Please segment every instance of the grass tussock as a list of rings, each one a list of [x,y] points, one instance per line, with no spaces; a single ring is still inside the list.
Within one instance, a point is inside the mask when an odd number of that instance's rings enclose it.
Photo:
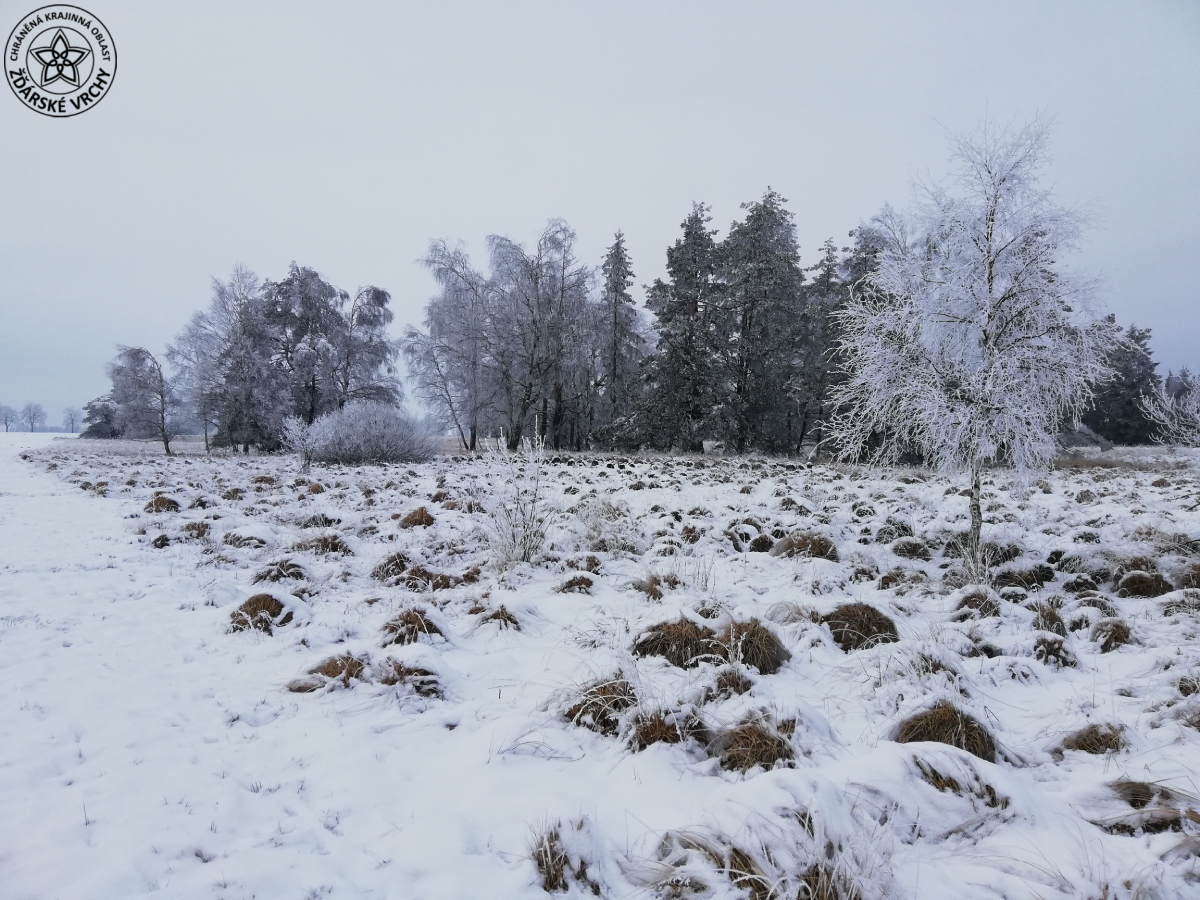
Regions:
[[[399,522],[400,528],[409,529],[416,527],[428,527],[433,526],[435,519],[425,506],[421,506],[405,515]]]
[[[229,532],[224,535],[222,539],[223,544],[239,549],[259,549],[265,546],[265,541],[258,537],[238,534],[235,532]]]
[[[288,624],[293,619],[290,612],[285,614],[283,604],[271,595],[263,593],[252,596],[238,607],[231,615],[231,630],[235,632],[250,630],[258,630],[270,635],[274,627]]]
[[[739,662],[754,668],[764,675],[774,674],[791,658],[791,654],[774,633],[763,625],[757,618],[752,618],[748,623],[730,622],[720,634],[717,639],[730,662]]]
[[[228,501],[239,501],[244,498],[244,493],[243,489],[237,487],[228,489],[221,494],[221,499]]]
[[[636,590],[646,594],[649,599],[657,601],[663,598],[665,588],[675,589],[681,583],[678,577],[673,574],[661,576],[652,572],[646,579],[634,581],[632,585]]]
[[[846,652],[872,647],[878,644],[894,642],[900,640],[894,621],[889,617],[875,608],[863,603],[852,603],[840,606],[824,618],[824,623],[830,627],[835,642]]]
[[[753,683],[738,667],[725,667],[718,673],[715,684],[706,693],[706,700],[720,699],[747,693],[752,689]]]
[[[365,668],[363,661],[353,656],[347,654],[330,657],[308,670],[309,678],[293,680],[287,687],[291,693],[307,693],[315,691],[326,685],[340,682],[343,687],[348,687],[352,679],[361,679]]]
[[[691,738],[705,742],[705,730],[700,720],[693,715],[677,712],[656,710],[650,713],[639,715],[634,721],[632,737],[632,744],[640,751],[655,743],[679,744]]]
[[[503,603],[498,608],[489,612],[482,616],[481,623],[495,622],[501,630],[510,628],[520,631],[520,625],[518,620],[511,612],[507,610]]]
[[[438,698],[442,696],[441,687],[436,673],[421,667],[410,667],[389,657],[380,664],[379,683],[389,686],[407,685],[419,696],[430,698]]]
[[[658,854],[662,862],[675,869],[693,868],[688,862],[698,855],[721,876],[729,882],[738,894],[752,900],[773,900],[785,896],[779,892],[778,879],[771,877],[751,854],[740,848],[723,836],[715,836],[681,831],[668,833],[663,837]],[[674,900],[700,895],[711,896],[711,886],[696,875],[679,871],[658,883],[659,895]]]
[[[904,537],[897,540],[892,544],[891,549],[894,554],[902,558],[928,561],[931,557],[929,549],[925,542],[915,537]]]
[[[535,834],[531,849],[531,856],[539,875],[542,889],[548,893],[562,893],[568,890],[567,872],[570,866],[570,859],[561,842],[560,826],[556,825]]]
[[[322,535],[299,542],[293,546],[293,550],[311,552],[322,555],[342,555],[346,556],[353,555],[353,551],[341,536],[335,535]]]
[[[723,734],[716,743],[720,756],[720,766],[727,770],[745,772],[757,767],[770,770],[780,763],[790,762],[794,757],[792,746],[787,739],[758,722],[748,722]]]
[[[447,590],[465,584],[472,584],[477,582],[481,573],[480,569],[476,567],[469,570],[462,576],[457,576],[447,573],[442,573],[427,569],[419,565],[414,565],[407,570],[403,577],[403,582],[408,589],[415,592]]]
[[[1176,686],[1181,696],[1186,697],[1200,693],[1200,677],[1192,676],[1185,676],[1179,680]]]
[[[1065,638],[1067,634],[1066,626],[1058,611],[1052,606],[1046,603],[1038,603],[1031,608],[1034,614],[1032,626],[1035,630],[1051,633],[1060,638]]]
[[[383,625],[384,646],[397,645],[407,645],[417,642],[421,637],[444,636],[440,628],[429,619],[425,611],[419,608],[414,607],[405,610]]]
[[[1117,585],[1118,596],[1125,597],[1155,598],[1171,592],[1175,590],[1174,586],[1163,576],[1159,573],[1136,570],[1125,573],[1120,579]]]
[[[1124,732],[1123,728],[1105,724],[1095,723],[1067,736],[1060,744],[1060,750],[1073,750],[1095,755],[1099,755],[1120,750],[1125,746]]]
[[[571,593],[590,594],[594,583],[592,579],[584,574],[571,577],[558,588],[558,593]]]
[[[194,539],[201,540],[208,536],[210,529],[210,523],[206,522],[189,522],[182,527],[182,531]]]
[[[987,589],[980,587],[965,594],[960,600],[956,608],[956,619],[962,620],[974,616],[981,618],[992,618],[1000,616],[1000,605],[998,599]]]
[[[568,708],[565,714],[569,722],[607,736],[614,736],[619,732],[621,715],[637,703],[637,697],[633,687],[621,674],[594,682],[582,689],[573,705]]]
[[[342,520],[320,513],[303,520],[300,524],[302,528],[331,528],[340,524]]]
[[[151,513],[178,512],[180,508],[178,502],[171,498],[163,495],[154,496],[144,507],[144,512]]]
[[[1033,650],[1035,658],[1051,668],[1067,668],[1076,666],[1076,661],[1067,648],[1063,639],[1056,636],[1042,635],[1036,639]]]
[[[839,560],[837,549],[829,538],[821,534],[813,532],[804,532],[785,536],[775,542],[770,551],[770,556],[784,558],[803,557],[801,558],[820,558],[835,562]]]
[[[932,708],[913,715],[902,722],[896,738],[899,743],[907,743],[928,741],[941,743],[958,748],[988,762],[995,762],[996,750],[993,738],[984,726],[970,715],[964,713],[948,702],[942,701]]]
[[[1129,625],[1121,619],[1104,619],[1096,624],[1091,631],[1090,640],[1100,643],[1101,653],[1109,653],[1131,642],[1131,630]]]
[[[301,580],[305,578],[305,572],[299,565],[288,558],[270,563],[263,569],[256,573],[252,580],[253,583],[271,582],[276,583],[285,580]]]
[[[800,874],[798,889],[795,900],[862,900],[862,895],[854,881],[846,874],[827,864],[815,864]]]
[[[409,557],[403,552],[397,552],[388,556],[374,567],[371,572],[371,577],[379,581],[389,584],[396,584],[409,567],[410,561]]]
[[[792,601],[782,601],[771,606],[765,614],[768,619],[781,625],[787,625],[805,623],[819,624],[821,620],[820,614],[814,610]]]
[[[690,668],[702,661],[720,658],[719,647],[716,642],[716,633],[711,629],[697,624],[685,618],[675,621],[652,626],[636,640],[633,652],[635,656],[661,656],[679,668]]]

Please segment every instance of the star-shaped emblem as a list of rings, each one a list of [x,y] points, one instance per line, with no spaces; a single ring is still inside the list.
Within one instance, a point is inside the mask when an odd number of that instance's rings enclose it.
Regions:
[[[90,55],[91,49],[87,47],[72,47],[64,31],[60,27],[48,46],[31,49],[31,54],[42,67],[40,83],[43,88],[54,82],[61,80],[78,88],[80,81],[78,65]]]

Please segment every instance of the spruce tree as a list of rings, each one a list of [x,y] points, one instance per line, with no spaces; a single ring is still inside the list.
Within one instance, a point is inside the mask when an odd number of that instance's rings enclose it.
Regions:
[[[635,279],[622,231],[618,231],[601,267],[602,287],[600,296],[602,337],[602,354],[599,361],[605,401],[601,410],[608,422],[614,422],[629,411],[630,398],[635,386],[638,364],[644,353],[642,337],[638,329],[638,315],[629,289]]]
[[[1082,416],[1082,421],[1099,435],[1116,444],[1135,445],[1151,443],[1156,429],[1155,423],[1148,418],[1141,404],[1141,398],[1156,395],[1161,383],[1149,345],[1150,329],[1139,329],[1132,323],[1108,356],[1107,363],[1114,375],[1095,390],[1093,407]],[[1115,324],[1115,317],[1109,314],[1107,321]]]

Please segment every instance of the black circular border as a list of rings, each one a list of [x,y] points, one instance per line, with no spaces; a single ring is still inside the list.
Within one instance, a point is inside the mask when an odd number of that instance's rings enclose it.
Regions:
[[[5,80],[14,96],[23,107],[46,118],[55,119],[63,119],[72,118],[87,112],[93,108],[108,95],[114,82],[118,64],[118,56],[112,31],[100,18],[90,11],[72,4],[55,3],[40,7],[23,16],[9,33],[4,45],[5,54],[15,32],[27,19],[40,13],[45,10],[56,9],[72,9],[84,14],[99,23],[108,37],[112,55],[112,74],[108,88],[100,98],[75,112],[62,115],[54,115],[35,109],[25,102],[17,93],[6,73]]]

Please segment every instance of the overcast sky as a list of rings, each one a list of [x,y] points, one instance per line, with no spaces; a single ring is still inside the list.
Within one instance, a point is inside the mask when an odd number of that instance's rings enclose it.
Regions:
[[[627,235],[639,286],[662,274],[665,251],[695,199],[710,203],[722,236],[744,203],[771,186],[791,200],[806,265],[827,236],[845,244],[846,232],[886,203],[907,206],[912,179],[945,173],[948,133],[969,130],[983,118],[1023,121],[1040,112],[1055,117],[1049,180],[1064,204],[1090,204],[1098,223],[1076,265],[1104,278],[1104,302],[1120,321],[1151,327],[1158,368],[1199,367],[1200,294],[1195,277],[1200,233],[1200,2],[696,3],[349,3],[75,0],[105,22],[117,43],[118,71],[109,95],[85,115],[55,120],[28,111],[5,88],[0,101],[0,403],[42,402],[55,424],[64,405],[80,405],[107,390],[102,368],[120,342],[161,350],[237,262],[277,279],[292,260],[315,268],[340,287],[376,284],[392,292],[398,327],[419,321],[434,284],[417,261],[434,237],[462,239],[480,262],[489,232],[531,242],[549,217],[564,217],[576,230],[583,259],[597,264],[617,228]],[[37,2],[0,0],[0,32],[6,34]]]

